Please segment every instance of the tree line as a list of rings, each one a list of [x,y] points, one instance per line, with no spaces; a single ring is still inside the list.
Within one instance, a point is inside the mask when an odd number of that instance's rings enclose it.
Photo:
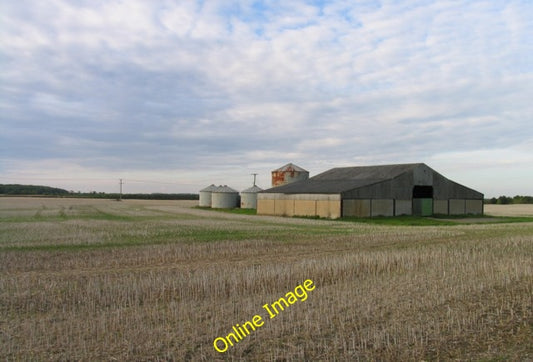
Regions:
[[[140,193],[130,193],[126,194],[112,193],[96,192],[96,191],[84,193],[80,192],[69,191],[59,188],[37,185],[5,184],[0,184],[0,195],[9,196],[40,196],[63,197],[86,198],[113,199],[139,199],[162,200],[199,200],[199,194],[185,193],[152,193],[148,194]]]
[[[69,191],[63,189],[46,186],[36,185],[31,185],[9,184],[0,184],[0,194],[9,195],[68,195]]]
[[[517,195],[513,197],[505,196],[499,196],[498,198],[494,197],[489,199],[485,199],[485,203],[488,204],[533,204],[533,196],[525,196]]]
[[[198,200],[200,195],[189,193],[153,193],[149,194],[139,193],[125,194],[97,192],[95,191],[86,193],[70,191],[64,189],[38,185],[4,184],[0,184],[0,195],[21,196],[44,196],[67,197],[93,198],[110,199],[141,199],[164,200]],[[517,195],[512,197],[506,196],[502,196],[485,199],[485,204],[533,204],[533,196],[525,196]]]

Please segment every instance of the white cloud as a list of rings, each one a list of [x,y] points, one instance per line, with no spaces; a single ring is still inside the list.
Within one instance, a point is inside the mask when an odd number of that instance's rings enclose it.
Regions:
[[[445,175],[459,182],[484,192],[486,197],[496,197],[502,195],[508,195],[513,196],[517,194],[528,195],[533,195],[533,185],[530,181],[533,177],[533,154],[530,152],[531,148],[527,149],[520,147],[511,147],[507,148],[484,149],[467,152],[446,152],[434,155],[427,160],[431,164]]]
[[[135,169],[137,178],[167,170],[213,168],[236,178],[249,167],[268,175],[270,168],[292,161],[317,172],[329,166],[369,163],[414,162],[428,160],[444,165],[443,158],[466,155],[486,170],[494,167],[481,162],[491,149],[501,155],[499,167],[505,167],[504,157],[517,157],[515,144],[530,144],[533,136],[530,126],[533,92],[531,3],[518,1],[500,2],[486,1],[357,2],[331,1],[319,7],[305,1],[283,2],[273,5],[243,1],[151,2],[142,1],[70,2],[54,0],[45,3],[13,2],[3,4],[0,53],[5,61],[0,77],[1,153],[0,172],[23,173],[11,161],[41,169],[48,159],[86,169],[85,175]],[[203,185],[205,180],[193,172],[191,178]],[[525,156],[522,167],[532,161]]]
[[[343,138],[330,137],[324,138],[317,138],[305,139],[298,142],[296,148],[302,151],[309,151],[316,152],[314,151],[322,152],[326,149],[330,148],[339,147],[343,146],[346,142]]]

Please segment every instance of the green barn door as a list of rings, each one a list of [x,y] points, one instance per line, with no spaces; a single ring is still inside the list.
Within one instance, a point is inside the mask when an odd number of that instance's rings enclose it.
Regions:
[[[433,213],[433,190],[432,186],[414,186],[413,191],[413,215],[422,216],[431,216]]]
[[[433,213],[433,199],[429,198],[430,199],[426,198],[422,199],[418,199],[420,200],[422,205],[421,210],[421,216],[431,216]]]

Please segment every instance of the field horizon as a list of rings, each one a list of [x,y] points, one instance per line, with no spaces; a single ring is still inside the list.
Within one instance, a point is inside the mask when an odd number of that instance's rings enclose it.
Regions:
[[[533,360],[533,227],[533,222],[405,226],[315,219],[289,218],[225,213],[195,208],[197,201],[65,199],[0,197],[0,359],[14,360],[350,360]],[[224,353],[216,352],[213,343],[217,337],[227,338],[257,314],[265,323],[233,344]],[[495,217],[533,217],[533,205],[485,205],[486,214]],[[294,289],[311,279],[316,289],[308,291],[304,301]],[[276,303],[285,307],[272,319],[263,306]],[[280,298],[289,299],[291,290],[296,297],[291,304],[281,304]]]

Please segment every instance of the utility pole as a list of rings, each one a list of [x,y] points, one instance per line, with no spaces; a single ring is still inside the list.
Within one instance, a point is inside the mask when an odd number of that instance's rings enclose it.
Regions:
[[[119,195],[119,201],[121,201],[122,195],[122,190],[123,180],[121,179],[119,179],[120,192]]]
[[[254,176],[253,186],[256,186],[256,176],[259,174],[255,173],[250,174]]]

